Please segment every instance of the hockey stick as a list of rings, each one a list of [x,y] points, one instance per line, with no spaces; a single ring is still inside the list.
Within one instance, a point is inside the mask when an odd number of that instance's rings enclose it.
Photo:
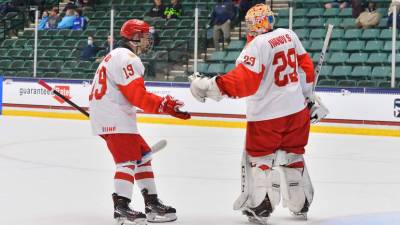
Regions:
[[[329,43],[332,33],[334,25],[330,24],[329,23],[328,28],[324,42],[319,61],[315,70],[315,82],[314,82],[312,91],[314,94],[318,80],[322,66]]]
[[[54,94],[62,99],[70,105],[89,118],[90,116],[88,112],[86,111],[81,107],[76,104],[59,92],[46,83],[44,80],[39,80],[38,83],[47,90]],[[164,139],[162,139],[150,147],[152,152],[155,153],[161,150],[166,147],[167,143],[168,142]]]
[[[248,175],[246,175],[246,171],[250,170],[249,169],[249,164],[248,157],[245,149],[243,152],[241,162],[241,193],[239,197],[236,200],[233,205],[233,209],[236,210],[240,210],[245,208],[245,203],[247,202],[249,194],[249,188]]]
[[[62,94],[50,86],[44,81],[42,80],[40,80],[37,82],[47,90],[53,93],[57,96],[59,97],[73,107],[79,111],[87,117],[89,118],[89,113],[84,110],[84,109],[77,105]]]

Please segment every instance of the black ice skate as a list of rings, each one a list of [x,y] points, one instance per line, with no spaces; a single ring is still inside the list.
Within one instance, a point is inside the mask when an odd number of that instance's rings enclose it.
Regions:
[[[267,221],[269,217],[273,210],[268,196],[267,194],[265,198],[259,206],[252,208],[247,208],[241,212],[245,215],[248,217],[249,222],[265,225],[267,224]]]
[[[160,223],[165,222],[175,221],[177,218],[176,213],[176,209],[170,206],[165,205],[158,199],[157,194],[148,194],[148,192],[146,189],[142,189],[142,194],[144,198],[145,204],[145,212],[147,217],[147,221],[150,222]]]
[[[309,208],[310,205],[307,199],[306,198],[303,208],[299,211],[301,212],[291,212],[292,214],[293,215],[297,217],[302,218],[306,220],[307,220],[307,215]]]
[[[116,225],[146,225],[146,217],[143,213],[132,210],[129,206],[129,204],[131,201],[130,199],[120,196],[115,193],[112,196],[114,204],[114,218],[116,222]]]

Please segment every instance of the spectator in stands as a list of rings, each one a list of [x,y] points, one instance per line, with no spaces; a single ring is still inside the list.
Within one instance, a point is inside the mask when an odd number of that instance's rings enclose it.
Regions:
[[[146,13],[146,16],[153,17],[164,17],[165,6],[163,5],[162,0],[154,0],[153,5],[149,12]]]
[[[239,5],[239,17],[240,21],[243,21],[245,16],[247,12],[253,5],[252,0],[240,0]]]
[[[47,10],[44,10],[42,14],[42,17],[40,21],[39,22],[38,28],[39,30],[43,30],[48,29],[48,21],[49,17],[48,12]]]
[[[86,47],[81,51],[80,58],[81,60],[90,61],[94,61],[96,55],[99,50],[99,47],[95,46],[94,41],[92,36],[88,36],[88,43]]]
[[[72,29],[72,26],[73,28],[75,17],[76,19],[75,13],[73,9],[68,9],[66,12],[65,16],[62,19],[58,24],[57,27],[59,29]]]
[[[394,7],[398,8],[397,9],[397,13],[398,12],[400,11],[400,0],[392,0],[392,1],[389,7],[388,11],[388,15],[392,14],[393,12]]]
[[[381,16],[379,12],[377,12],[376,8],[376,4],[373,2],[369,2],[367,7],[364,12],[362,12],[356,20],[356,25],[358,28],[362,28],[365,29],[373,27],[379,24],[380,18]]]
[[[220,49],[219,42],[220,36],[220,32],[222,32],[224,41],[228,42],[229,43],[230,42],[231,22],[235,16],[234,7],[231,1],[218,0],[218,2],[214,7],[211,15],[211,19],[209,25],[209,26],[213,26],[213,36],[214,46],[217,51],[221,50]]]
[[[0,5],[0,17],[3,17],[7,15],[7,13],[12,12],[19,12],[19,8],[12,2],[7,2],[5,3]]]
[[[358,18],[360,14],[364,11],[364,5],[362,0],[351,0],[352,12],[353,19],[354,18]]]
[[[327,3],[326,2],[325,7],[326,9],[335,8],[339,8],[341,9],[349,7],[349,0],[334,0],[333,2]]]
[[[12,2],[14,6],[18,6],[16,7],[23,6],[27,6],[27,4],[26,0],[13,0]],[[36,4],[38,7],[39,5],[39,8],[43,7],[45,0],[31,0],[31,5]]]
[[[59,12],[57,8],[56,7],[54,8],[50,11],[50,13],[47,23],[47,29],[56,29],[57,27],[57,25],[60,20],[59,14],[58,14]]]
[[[150,33],[152,38],[153,44],[152,46],[158,46],[158,45],[160,41],[158,33],[154,27],[152,25],[149,30],[149,34]]]
[[[75,30],[82,30],[86,28],[87,21],[86,17],[82,16],[82,10],[80,10],[79,8],[75,10],[75,20],[74,18],[72,29]]]
[[[396,15],[397,21],[396,19],[397,25],[397,29],[400,29],[400,0],[392,0],[392,2],[389,7],[388,12],[388,17],[387,26],[390,28],[392,28],[393,24],[393,12],[395,7],[396,7],[397,13],[397,17]]]
[[[83,8],[93,7],[93,0],[79,0],[78,2],[80,7]]]
[[[171,0],[171,4],[166,7],[164,11],[164,15],[166,19],[176,19],[183,15],[182,7],[178,0]]]
[[[75,0],[69,0],[67,4],[65,6],[63,10],[63,12],[67,13],[66,12],[66,11],[72,9],[72,10],[76,10],[78,7],[75,2]]]
[[[118,46],[116,46],[117,44],[115,40],[113,41],[112,37],[110,36],[112,35],[108,35],[107,40],[105,43],[104,48],[106,52],[106,54],[107,54],[112,50],[110,44],[111,46],[111,42],[113,42],[113,49],[114,49]]]

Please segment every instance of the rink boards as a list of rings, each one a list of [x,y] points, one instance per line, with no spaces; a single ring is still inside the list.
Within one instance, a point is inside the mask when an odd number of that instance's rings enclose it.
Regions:
[[[313,132],[359,134],[365,135],[400,136],[400,90],[395,90],[370,88],[318,88],[317,92],[331,112],[321,125],[311,127]],[[214,127],[245,128],[245,116],[246,108],[245,99],[225,99],[217,103],[211,100],[203,104],[198,102],[191,96],[188,83],[158,82],[146,82],[147,89],[161,96],[170,95],[185,102],[185,109],[193,114],[193,119],[186,121],[179,120],[162,115],[152,115],[141,113],[138,118],[139,122]],[[74,119],[87,119],[61,100],[37,84],[38,79],[29,79],[17,78],[15,79],[4,79],[3,84],[3,115],[44,117]],[[89,103],[88,98],[90,90],[90,80],[46,80],[50,85],[82,107],[87,108]]]

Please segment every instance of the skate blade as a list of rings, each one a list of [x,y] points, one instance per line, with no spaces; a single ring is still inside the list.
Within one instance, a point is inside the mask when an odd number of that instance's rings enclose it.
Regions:
[[[267,219],[258,219],[254,217],[248,217],[248,221],[251,223],[253,223],[263,225],[267,225]]]
[[[297,213],[291,212],[291,214],[295,217],[300,219],[307,220],[307,213]]]
[[[246,215],[248,214],[244,213],[244,211],[242,212],[248,217],[248,221],[252,223],[263,225],[267,225],[267,220],[268,222],[269,217],[260,217],[254,214],[255,213],[251,210],[245,210],[247,212],[251,214],[252,215]]]
[[[125,218],[119,218],[115,219],[115,225],[147,225],[146,220],[145,218],[136,219],[133,221],[131,221]]]
[[[151,223],[160,223],[169,222],[177,220],[177,217],[175,213],[171,213],[165,214],[161,216],[162,215],[158,215],[155,213],[148,213],[147,215],[146,213],[147,219],[147,221]]]

